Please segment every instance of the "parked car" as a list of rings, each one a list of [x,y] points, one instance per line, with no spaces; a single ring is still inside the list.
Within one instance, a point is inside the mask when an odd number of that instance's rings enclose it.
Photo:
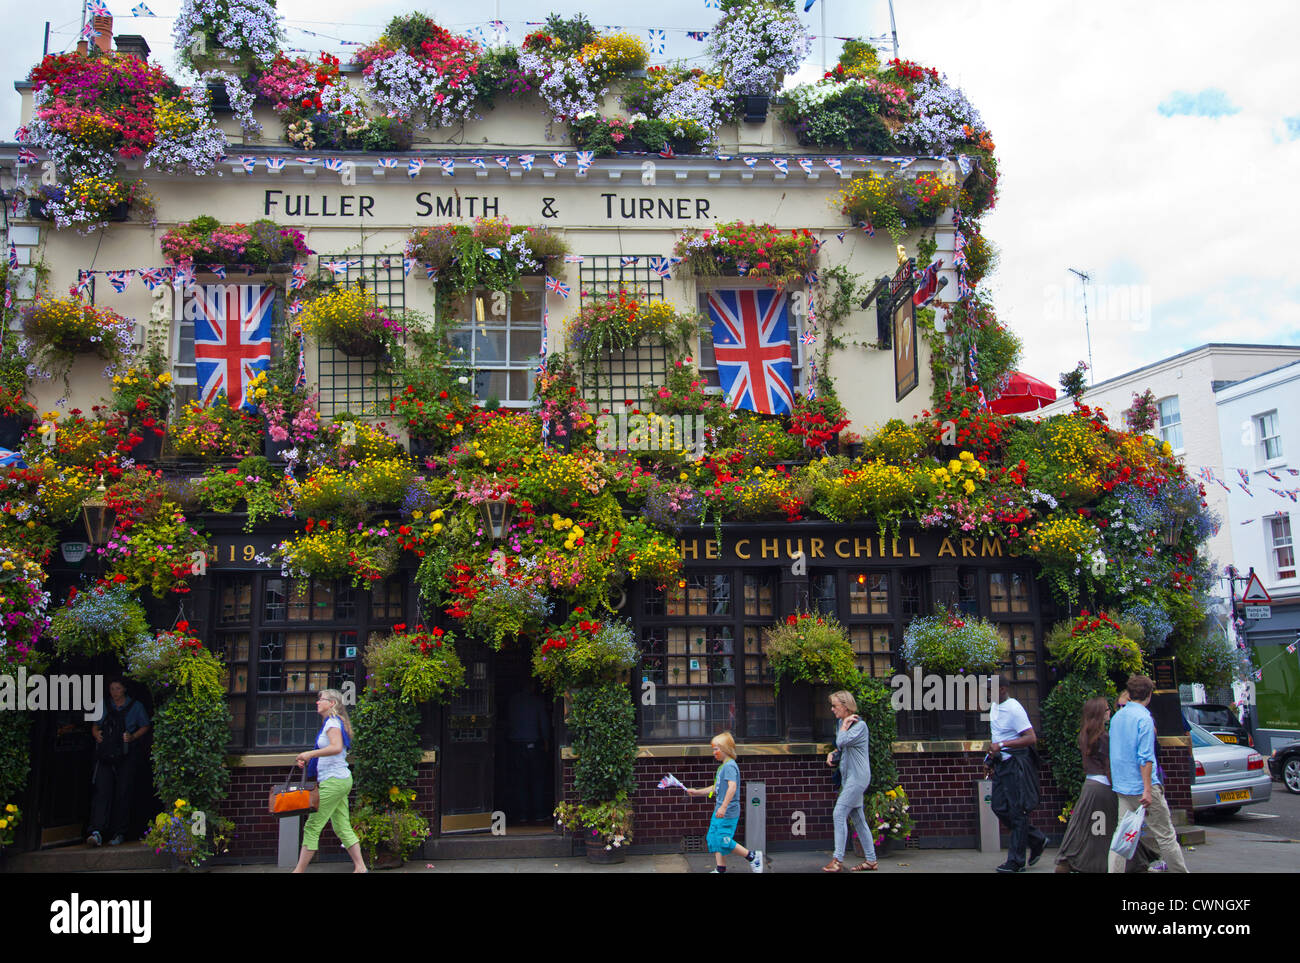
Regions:
[[[1274,748],[1268,760],[1271,774],[1273,778],[1280,779],[1287,790],[1293,793],[1300,794],[1300,741],[1294,741]]]
[[[1191,787],[1194,812],[1214,811],[1226,814],[1235,812],[1245,805],[1267,802],[1271,795],[1271,778],[1261,755],[1246,747],[1224,743],[1200,725],[1192,722],[1189,727],[1195,765],[1195,774]]]
[[[1254,743],[1248,729],[1241,724],[1236,713],[1231,706],[1221,704],[1204,703],[1200,704],[1183,704],[1182,710],[1188,722],[1199,724],[1224,743],[1253,747]]]

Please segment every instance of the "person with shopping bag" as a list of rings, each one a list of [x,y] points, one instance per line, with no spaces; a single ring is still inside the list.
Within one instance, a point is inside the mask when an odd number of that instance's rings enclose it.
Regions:
[[[1188,872],[1164,794],[1156,760],[1156,742],[1154,722],[1148,709],[1154,689],[1153,680],[1143,675],[1130,676],[1126,686],[1129,701],[1120,708],[1111,721],[1110,736],[1111,777],[1117,800],[1120,826],[1125,826],[1125,817],[1143,808],[1145,821],[1155,839],[1169,872]],[[1124,873],[1127,857],[1112,846],[1108,860],[1108,872]],[[1127,831],[1131,832],[1133,819],[1129,818]]]
[[[303,841],[298,862],[293,873],[303,873],[316,854],[322,829],[328,821],[352,860],[355,873],[367,873],[359,840],[350,823],[347,800],[354,782],[346,762],[346,754],[351,745],[352,729],[340,691],[328,688],[319,694],[316,707],[323,723],[316,740],[316,748],[297,754],[296,765],[306,768],[306,776],[318,780],[319,808],[309,815],[303,830]]]

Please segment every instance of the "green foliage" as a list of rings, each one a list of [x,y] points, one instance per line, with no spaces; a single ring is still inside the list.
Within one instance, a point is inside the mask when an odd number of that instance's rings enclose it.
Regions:
[[[625,685],[610,683],[576,690],[573,695],[569,726],[577,759],[574,767],[575,789],[582,803],[593,804],[617,799],[621,794],[632,793],[634,786],[634,765],[636,754],[635,712],[629,691]]]
[[[1090,698],[1101,696],[1110,701],[1115,697],[1115,690],[1110,684],[1098,678],[1070,673],[1057,683],[1042,704],[1042,726],[1039,734],[1039,745],[1048,758],[1056,784],[1068,799],[1076,799],[1082,786],[1084,775],[1078,744],[1082,707]]]
[[[454,637],[437,628],[425,633],[422,628],[413,633],[398,632],[368,646],[364,658],[372,691],[396,695],[406,702],[416,704],[445,700],[451,693],[464,686],[464,668],[456,653]]]
[[[853,693],[858,707],[858,714],[867,725],[869,734],[869,756],[872,775],[872,785],[879,787],[892,787],[898,785],[899,778],[893,754],[892,746],[897,737],[897,723],[895,711],[891,704],[891,689],[885,680],[857,673],[851,680],[839,680],[845,689]]]
[[[364,803],[350,815],[350,821],[369,860],[373,863],[381,850],[405,859],[418,850],[430,834],[428,822],[414,807],[416,792],[391,787],[384,804]]]
[[[1117,624],[1102,612],[1092,616],[1085,609],[1080,618],[1066,620],[1055,625],[1047,635],[1046,646],[1052,657],[1067,673],[1098,680],[1107,678],[1118,683],[1143,669],[1143,656],[1139,641],[1142,636],[1142,628],[1135,623]]]
[[[228,789],[229,774],[224,763],[224,749],[229,733],[231,718],[224,697],[214,699],[200,692],[184,689],[156,710],[153,721],[154,729],[153,762],[154,784],[162,800],[184,799],[197,809],[211,814]]]
[[[26,786],[31,766],[30,740],[31,716],[26,713],[14,711],[0,712],[0,808],[16,799]]]
[[[571,803],[559,803],[554,812],[555,819],[567,830],[581,833],[584,838],[595,839],[603,843],[606,849],[611,850],[630,844],[632,836],[632,808],[625,794],[620,794],[617,798],[593,804]]]
[[[376,694],[368,691],[363,694],[351,716],[353,724],[353,746],[349,756],[359,800],[363,802],[387,800],[390,788],[412,785],[415,781],[422,754],[419,736],[420,714],[415,706],[390,694]]]
[[[996,667],[1006,644],[995,625],[981,618],[953,613],[938,612],[933,616],[914,619],[905,630],[902,653],[908,664],[938,674],[960,674],[990,671]]]

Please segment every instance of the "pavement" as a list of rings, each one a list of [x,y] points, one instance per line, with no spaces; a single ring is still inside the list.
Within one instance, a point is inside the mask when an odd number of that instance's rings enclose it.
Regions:
[[[408,861],[402,868],[383,872],[440,874],[457,873],[503,874],[552,873],[653,874],[709,873],[713,865],[712,854],[629,855],[622,864],[603,866],[591,864],[581,857],[569,859],[471,859],[427,861],[422,859]],[[1184,848],[1184,857],[1191,874],[1243,873],[1300,873],[1300,840],[1206,825],[1206,843]],[[1005,858],[1005,851],[985,854],[975,850],[937,849],[893,850],[879,859],[879,872],[850,875],[926,874],[931,873],[991,873]],[[829,861],[829,850],[819,851],[777,852],[769,857],[766,872],[786,874],[820,873],[820,868]],[[212,875],[288,872],[269,865],[217,866],[209,870]],[[1048,848],[1038,865],[1027,869],[1026,873],[1055,874],[1055,848]],[[352,869],[347,862],[317,862],[308,872],[345,873]],[[728,861],[729,872],[750,875],[752,870],[737,856]]]

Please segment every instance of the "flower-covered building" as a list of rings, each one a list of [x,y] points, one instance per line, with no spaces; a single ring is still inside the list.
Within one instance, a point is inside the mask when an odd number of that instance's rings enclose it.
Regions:
[[[811,847],[831,832],[825,693],[851,688],[873,727],[873,806],[885,833],[927,845],[971,845],[978,820],[975,792],[986,729],[978,705],[891,704],[890,678],[1002,672],[1045,734],[1043,827],[1073,798],[1071,750],[1077,704],[1135,666],[1199,650],[1205,520],[1198,491],[1169,453],[1085,410],[1036,424],[988,410],[1019,350],[980,283],[997,258],[979,223],[997,196],[994,144],[976,109],[938,72],[852,44],[823,81],[779,93],[808,50],[791,3],[723,2],[706,69],[650,63],[643,40],[554,16],[515,47],[488,48],[416,14],[396,19],[349,63],[279,52],[272,8],[247,3],[245,33],[216,26],[202,0],[186,5],[181,59],[197,81],[183,87],[104,23],[94,51],[47,57],[22,85],[24,127],[0,155],[10,227],[0,397],[12,428],[0,519],[5,657],[10,666],[125,673],[157,710],[154,847],[178,852],[165,827],[197,807],[230,819],[184,856],[274,860],[292,823],[265,815],[266,793],[315,733],[314,693],[331,687],[356,696],[357,824],[372,852],[569,852],[569,828],[612,847],[694,848],[704,814],[657,784],[666,771],[702,784],[710,737],[733,731],[746,779],[766,783],[769,842]],[[32,711],[5,718],[0,801],[18,800],[25,848],[77,836],[87,800],[57,790],[89,763],[84,727]],[[534,678],[550,713],[541,790],[565,828],[519,837],[514,722]],[[1189,760],[1179,735],[1161,750],[1176,805],[1188,806]],[[202,758],[191,786],[174,758],[183,743]]]

